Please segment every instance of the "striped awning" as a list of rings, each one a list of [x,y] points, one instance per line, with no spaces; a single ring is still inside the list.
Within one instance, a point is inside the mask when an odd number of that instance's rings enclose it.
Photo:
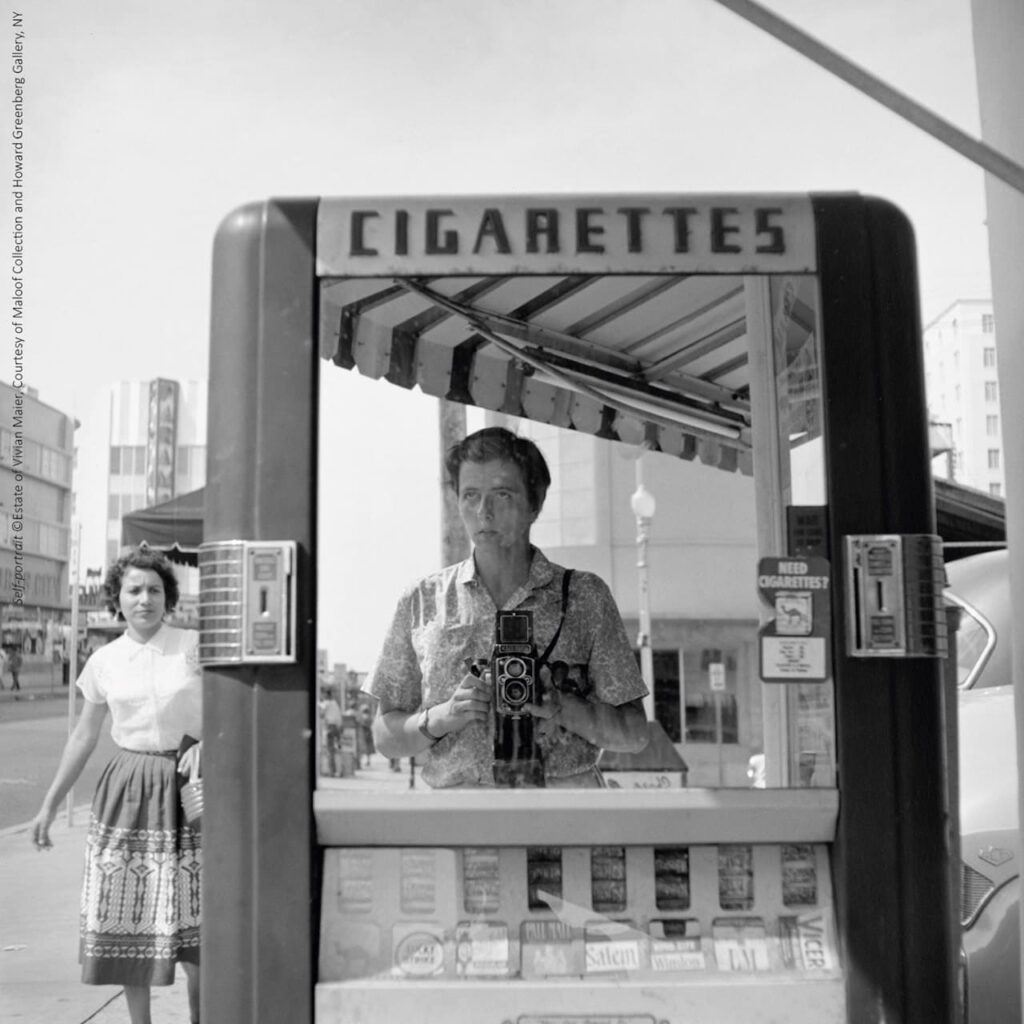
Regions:
[[[418,387],[428,395],[656,449],[728,470],[752,472],[748,313],[751,279],[740,275],[687,275],[578,274],[553,276],[529,275],[323,278],[320,284],[320,355],[339,366],[405,388]],[[785,352],[785,366],[798,366],[814,346],[814,277],[787,275],[770,278],[773,315],[767,328]]]

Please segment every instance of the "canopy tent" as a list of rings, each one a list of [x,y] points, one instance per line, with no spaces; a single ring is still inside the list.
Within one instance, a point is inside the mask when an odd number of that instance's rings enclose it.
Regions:
[[[132,546],[146,542],[152,547],[166,552],[170,560],[186,565],[197,566],[198,548],[203,539],[204,517],[204,489],[200,488],[157,505],[131,512],[122,517],[122,544]]]

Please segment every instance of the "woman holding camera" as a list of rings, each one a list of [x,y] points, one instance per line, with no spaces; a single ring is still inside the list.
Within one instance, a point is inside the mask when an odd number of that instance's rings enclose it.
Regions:
[[[480,665],[491,660],[495,641],[495,622],[498,611],[530,611],[537,652],[558,637],[539,673],[540,699],[521,708],[537,720],[547,786],[599,786],[596,764],[601,748],[636,752],[647,744],[647,729],[642,700],[647,692],[608,585],[591,572],[574,572],[563,596],[565,569],[552,563],[530,542],[530,530],[542,507],[551,480],[546,461],[535,444],[502,428],[486,428],[467,437],[448,452],[445,464],[473,550],[469,559],[421,579],[403,594],[366,688],[379,702],[374,732],[377,748],[389,758],[427,754],[422,776],[432,787],[494,786],[494,683]],[[558,664],[558,676],[569,676],[556,688],[550,666]]]

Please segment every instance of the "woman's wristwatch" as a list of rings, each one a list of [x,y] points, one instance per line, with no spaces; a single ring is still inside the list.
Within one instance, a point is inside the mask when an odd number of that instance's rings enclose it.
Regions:
[[[443,737],[432,734],[429,729],[429,714],[430,708],[426,707],[419,713],[417,724],[419,730],[430,742],[431,746],[436,745]]]

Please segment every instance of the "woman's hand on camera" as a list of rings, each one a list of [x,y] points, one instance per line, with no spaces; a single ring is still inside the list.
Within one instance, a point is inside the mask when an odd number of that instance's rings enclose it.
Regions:
[[[464,675],[450,698],[430,709],[429,719],[431,732],[439,736],[460,732],[474,721],[486,721],[491,715],[492,684],[489,670],[484,669],[481,676],[469,671]]]

